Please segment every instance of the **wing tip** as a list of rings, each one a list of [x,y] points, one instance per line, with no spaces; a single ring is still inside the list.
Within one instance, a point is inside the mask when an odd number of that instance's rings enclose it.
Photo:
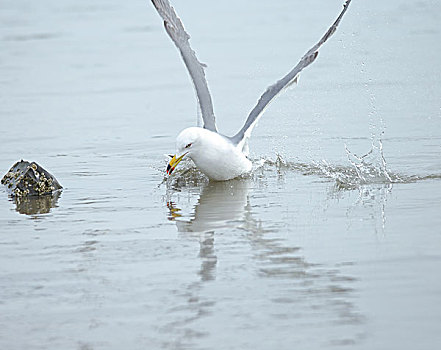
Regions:
[[[156,9],[157,10],[159,10],[159,3],[158,5],[157,0],[151,0],[151,1],[153,5]]]

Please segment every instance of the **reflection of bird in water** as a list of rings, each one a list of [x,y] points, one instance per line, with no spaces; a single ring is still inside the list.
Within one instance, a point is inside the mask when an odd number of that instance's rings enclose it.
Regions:
[[[196,166],[211,179],[218,180],[228,180],[249,172],[252,168],[252,164],[248,157],[248,140],[253,129],[262,114],[274,98],[289,86],[297,82],[298,76],[302,70],[311,64],[317,57],[319,48],[332,36],[348,7],[351,0],[346,0],[343,9],[338,17],[321,39],[304,55],[296,66],[286,75],[266,90],[248,116],[243,126],[236,135],[229,137],[220,134],[217,130],[211,97],[204,71],[204,65],[200,63],[189,44],[189,36],[168,0],[152,0],[153,4],[164,21],[166,31],[179,50],[193,82],[203,120],[203,127],[191,127],[184,130],[177,136],[177,153],[170,161],[167,167],[167,173],[171,174],[182,159],[186,156],[192,159]]]
[[[229,305],[236,303],[244,310],[252,310],[258,306],[262,313],[269,312],[266,316],[269,321],[273,320],[288,328],[300,319],[333,326],[337,323],[345,326],[333,329],[336,341],[347,339],[356,343],[358,327],[363,320],[354,303],[354,278],[343,273],[339,265],[323,265],[310,262],[305,256],[302,248],[294,243],[296,232],[291,229],[286,236],[285,227],[278,227],[274,219],[270,228],[256,217],[255,208],[256,203],[250,203],[250,192],[255,183],[252,179],[237,179],[224,182],[209,182],[202,185],[199,198],[190,215],[187,210],[180,210],[179,204],[167,203],[170,213],[169,219],[176,223],[178,231],[185,234],[185,240],[190,236],[199,238],[199,248],[200,268],[198,272],[199,281],[191,283],[186,290],[185,298],[188,302],[187,306],[194,316],[183,321],[180,327],[192,328],[191,320],[201,318],[216,312],[212,306],[216,304],[221,313],[230,311],[223,309],[225,299],[209,295],[208,299],[202,291],[206,282],[216,280],[219,257],[222,257],[223,277],[227,269],[234,291],[223,296],[228,299]],[[239,313],[234,316],[243,319],[238,321],[248,325],[249,318]],[[216,250],[215,243],[217,234],[221,234],[223,242]],[[249,299],[249,289],[258,286]],[[186,188],[180,187],[179,193],[185,193]],[[257,315],[250,311],[251,320]],[[191,187],[187,189],[191,194],[195,187]],[[216,253],[221,248],[223,253]]]
[[[186,232],[199,233],[201,267],[200,272],[201,277],[204,281],[213,279],[217,260],[214,248],[214,231],[230,227],[240,226],[249,215],[245,215],[245,211],[247,207],[250,184],[250,180],[244,179],[242,180],[232,180],[224,182],[209,182],[203,188],[197,204],[194,209],[193,217],[188,221],[183,220],[178,207],[172,202],[168,202],[167,205],[170,214],[168,219],[175,221],[177,227],[179,232]]]
[[[244,219],[244,214],[248,199],[248,194],[251,183],[248,179],[235,179],[225,182],[209,182],[203,187],[197,204],[194,209],[193,217],[189,221],[177,220],[181,217],[180,210],[172,201],[167,203],[170,215],[169,219],[175,221],[179,232],[205,232],[238,225],[237,222]]]

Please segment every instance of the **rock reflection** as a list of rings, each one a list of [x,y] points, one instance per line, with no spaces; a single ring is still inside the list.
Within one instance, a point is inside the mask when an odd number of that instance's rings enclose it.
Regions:
[[[57,207],[57,203],[61,192],[55,192],[54,194],[50,195],[35,196],[19,197],[13,197],[16,207],[16,211],[22,214],[30,215],[43,214],[49,213],[51,209]]]

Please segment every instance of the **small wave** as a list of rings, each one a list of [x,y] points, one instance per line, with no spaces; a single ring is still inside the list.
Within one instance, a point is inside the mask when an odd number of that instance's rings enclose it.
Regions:
[[[263,164],[276,167],[279,172],[281,170],[298,172],[304,175],[311,175],[335,181],[337,187],[343,189],[355,189],[362,185],[371,184],[386,184],[393,183],[395,180],[402,179],[392,173],[387,176],[378,171],[378,169],[372,166],[367,166],[355,168],[350,166],[333,165],[324,160],[320,162],[305,163],[286,161],[281,155],[277,155],[275,160],[265,159]]]
[[[161,184],[166,184],[166,187],[170,190],[179,191],[183,188],[199,188],[204,185],[209,181],[207,177],[198,169],[190,159],[184,158],[174,172],[173,176],[167,176],[162,167],[161,170],[164,174],[163,180]]]
[[[382,153],[382,149],[380,148],[381,155],[379,159],[374,157],[375,162],[369,158],[373,153],[372,149],[367,153],[359,157],[346,148],[348,159],[350,165],[335,165],[331,164],[325,160],[318,162],[305,163],[286,161],[281,154],[277,154],[275,160],[267,159],[261,159],[256,162],[257,165],[256,170],[266,166],[276,167],[278,171],[287,170],[298,172],[304,175],[312,175],[335,181],[336,187],[343,190],[350,190],[359,188],[366,185],[388,185],[400,183],[411,183],[426,180],[441,179],[441,174],[432,174],[423,176],[399,174],[391,171],[386,168],[386,162]]]
[[[441,174],[415,175],[400,174],[392,171],[387,168],[387,163],[383,153],[383,146],[380,139],[376,144],[373,142],[370,150],[366,153],[360,156],[352,152],[345,146],[348,161],[349,165],[338,165],[332,164],[325,160],[307,163],[288,161],[280,154],[276,154],[275,159],[263,158],[253,160],[253,168],[252,173],[245,176],[247,177],[261,174],[261,169],[274,168],[279,172],[286,171],[292,171],[300,173],[303,175],[316,176],[335,182],[336,189],[341,190],[350,190],[359,189],[364,186],[371,185],[387,185],[412,183],[427,180],[441,180]],[[190,159],[184,159],[176,170],[173,177],[164,176],[162,184],[166,184],[169,189],[180,191],[183,188],[198,188],[209,182],[208,178],[200,171],[196,167]]]

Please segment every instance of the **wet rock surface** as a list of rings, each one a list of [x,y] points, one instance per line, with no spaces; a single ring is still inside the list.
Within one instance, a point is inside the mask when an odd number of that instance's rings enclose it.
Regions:
[[[51,174],[35,162],[30,162],[21,160],[13,165],[11,169],[4,176],[1,181],[1,184],[5,185],[9,193],[13,196],[19,198],[31,196],[35,196],[52,195],[61,190],[62,187],[52,174]]]

